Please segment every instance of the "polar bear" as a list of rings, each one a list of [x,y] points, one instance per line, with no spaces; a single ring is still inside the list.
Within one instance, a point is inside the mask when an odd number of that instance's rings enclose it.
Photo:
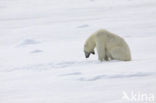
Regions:
[[[103,29],[101,29],[97,31],[90,36],[86,41],[84,45],[84,52],[87,59],[90,55],[91,54],[95,54],[94,49],[96,47],[98,55],[98,59],[101,61],[116,60],[126,61],[130,61],[131,59],[130,49],[129,49],[128,45],[123,38],[108,31]]]

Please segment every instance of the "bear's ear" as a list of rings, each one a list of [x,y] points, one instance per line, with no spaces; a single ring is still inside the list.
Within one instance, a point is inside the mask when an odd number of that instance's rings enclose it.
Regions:
[[[90,53],[94,55],[96,53],[93,51]]]

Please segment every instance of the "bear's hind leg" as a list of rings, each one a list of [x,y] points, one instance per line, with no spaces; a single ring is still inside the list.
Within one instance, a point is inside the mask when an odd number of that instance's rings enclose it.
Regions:
[[[111,53],[111,55],[112,59],[117,60],[125,61],[129,61],[129,58],[127,58],[127,52],[126,54],[127,51],[121,48],[117,47],[118,48],[115,48],[110,51]]]

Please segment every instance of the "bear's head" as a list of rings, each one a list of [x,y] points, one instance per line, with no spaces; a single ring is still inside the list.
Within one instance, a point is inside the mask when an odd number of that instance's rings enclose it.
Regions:
[[[86,59],[87,58],[89,58],[90,54],[95,54],[94,49],[91,44],[92,43],[86,42],[84,46],[84,51]]]

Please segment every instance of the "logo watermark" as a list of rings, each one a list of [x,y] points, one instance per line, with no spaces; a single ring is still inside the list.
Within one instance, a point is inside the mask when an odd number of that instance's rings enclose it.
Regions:
[[[123,91],[122,94],[122,100],[131,101],[129,102],[138,103],[156,103],[154,94],[152,93],[138,92],[133,91],[129,92]]]

